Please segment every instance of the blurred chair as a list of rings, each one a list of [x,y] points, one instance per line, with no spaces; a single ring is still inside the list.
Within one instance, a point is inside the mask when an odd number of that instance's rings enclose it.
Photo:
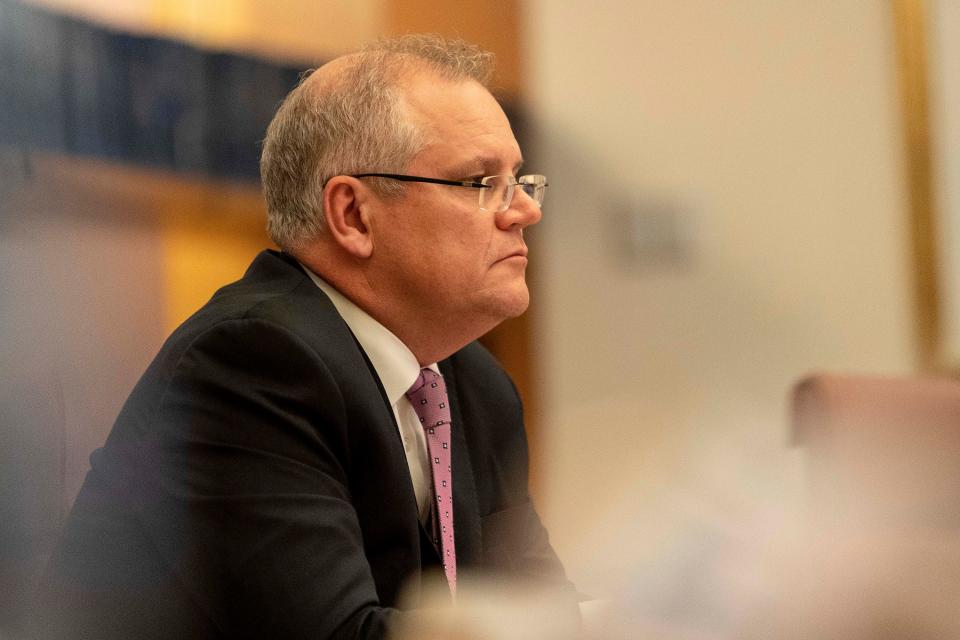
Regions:
[[[0,370],[0,638],[13,640],[25,636],[32,595],[49,553],[57,539],[67,504],[63,483],[64,450],[66,445],[63,395],[60,380],[53,374],[30,371],[24,364],[15,372],[7,368]]]
[[[806,377],[794,387],[792,400],[793,440],[807,450],[808,485],[813,507],[818,514],[850,524],[888,525],[914,527],[960,528],[960,381],[948,378],[894,378],[825,374]]]

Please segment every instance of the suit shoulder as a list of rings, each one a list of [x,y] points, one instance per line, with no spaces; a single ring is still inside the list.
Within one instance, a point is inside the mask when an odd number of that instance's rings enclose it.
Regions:
[[[441,371],[452,376],[461,395],[469,395],[476,394],[508,405],[519,404],[519,393],[511,377],[488,349],[475,340],[455,353],[441,364]]]
[[[265,251],[257,256],[240,279],[224,286],[214,293],[211,299],[189,318],[182,326],[192,328],[196,325],[215,323],[220,320],[253,316],[280,316],[295,309],[292,299],[307,297],[322,298],[304,285],[311,284],[305,273],[296,265],[275,252]]]
[[[492,375],[498,374],[510,378],[502,366],[489,350],[478,341],[473,341],[456,352],[448,359],[452,366],[459,370],[472,370],[488,372]]]
[[[284,328],[291,333],[302,337],[313,336],[335,327],[338,316],[330,302],[291,258],[272,251],[265,251],[257,256],[241,279],[219,289],[212,298],[173,332],[167,342],[167,346],[185,346],[210,329],[222,323],[235,320],[263,320],[266,324]]]
[[[241,279],[222,288],[201,308],[176,329],[167,339],[144,376],[154,385],[163,383],[180,365],[188,354],[197,354],[197,349],[222,353],[219,345],[229,344],[238,352],[232,361],[247,354],[273,358],[291,358],[298,353],[311,360],[318,359],[336,372],[350,371],[360,359],[348,329],[329,300],[299,267],[273,252],[264,252],[256,258]]]

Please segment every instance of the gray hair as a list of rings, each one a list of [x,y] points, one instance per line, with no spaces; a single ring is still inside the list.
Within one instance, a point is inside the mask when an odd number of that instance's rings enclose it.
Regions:
[[[493,55],[461,40],[431,35],[406,35],[397,38],[377,41],[349,58],[342,74],[321,86],[306,86],[308,71],[281,104],[267,129],[260,162],[261,178],[267,206],[267,231],[275,243],[285,250],[292,250],[320,235],[324,230],[323,187],[331,177],[364,172],[400,173],[427,142],[427,134],[408,120],[404,108],[401,83],[404,74],[413,70],[428,70],[447,80],[475,80],[487,88],[493,72]],[[403,185],[395,181],[372,179],[370,184],[384,197],[397,197],[403,193]]]

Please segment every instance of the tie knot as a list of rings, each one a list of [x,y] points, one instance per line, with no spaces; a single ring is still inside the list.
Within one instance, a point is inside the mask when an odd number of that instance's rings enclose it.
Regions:
[[[447,393],[443,377],[428,368],[424,368],[410,389],[406,394],[424,427],[429,428],[450,423],[450,412]]]

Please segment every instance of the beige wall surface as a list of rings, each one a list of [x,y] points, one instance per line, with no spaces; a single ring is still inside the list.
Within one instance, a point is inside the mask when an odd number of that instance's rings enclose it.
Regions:
[[[543,223],[537,228],[540,291],[534,302],[537,368],[542,374],[545,515],[555,542],[582,588],[589,590],[604,549],[625,544],[637,549],[635,534],[658,528],[646,509],[669,493],[674,508],[685,501],[707,519],[722,520],[751,505],[777,505],[798,486],[802,469],[788,449],[787,396],[791,384],[809,370],[904,372],[914,369],[905,193],[891,8],[887,2],[720,0],[569,2],[531,1],[526,12],[529,99],[538,124],[537,168],[551,179]]]
[[[934,159],[934,183],[940,242],[940,290],[943,296],[941,307],[943,327],[942,361],[956,370],[960,370],[960,107],[960,5],[952,0],[936,0],[931,3],[930,50],[932,143]]]

